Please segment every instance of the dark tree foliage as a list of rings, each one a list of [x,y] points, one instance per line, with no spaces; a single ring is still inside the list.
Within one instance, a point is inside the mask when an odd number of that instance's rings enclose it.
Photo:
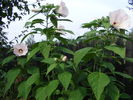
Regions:
[[[21,20],[19,19],[21,19],[23,15],[25,15],[29,13],[28,2],[24,0],[0,0],[0,46],[2,46],[6,44],[7,44],[6,32],[3,32],[3,28],[8,28],[8,24],[9,25],[11,21],[15,21],[17,19]]]

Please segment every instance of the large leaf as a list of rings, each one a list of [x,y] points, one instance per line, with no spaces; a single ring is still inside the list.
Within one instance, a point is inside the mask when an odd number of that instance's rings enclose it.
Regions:
[[[27,57],[27,61],[29,61],[40,49],[41,48],[37,47],[35,48],[30,52],[29,53]]]
[[[125,48],[119,47],[115,45],[112,45],[104,47],[108,50],[110,50],[119,55],[123,58],[125,58]]]
[[[19,85],[18,90],[19,94],[18,92],[18,97],[22,97],[26,100],[28,95],[29,95],[30,89],[31,91],[31,86],[37,81],[39,80],[39,73],[35,73],[31,76],[25,81]]]
[[[58,77],[63,86],[64,86],[64,87],[66,91],[70,83],[72,76],[73,75],[69,72],[64,72],[60,74],[59,73]]]
[[[51,64],[47,69],[46,75],[50,73],[48,72],[50,72],[58,65],[55,63],[53,64]]]
[[[12,61],[15,57],[15,55],[11,55],[13,56],[6,57],[2,62],[2,65],[6,64]]]
[[[46,100],[47,95],[46,94],[46,87],[41,87],[37,89],[36,94],[35,96],[36,100]]]
[[[59,82],[58,80],[55,80],[51,81],[48,85],[46,89],[46,93],[49,98],[54,91],[55,91],[58,86]]]
[[[87,93],[85,88],[81,87],[75,90],[70,92],[70,95],[68,100],[83,100],[83,99],[86,95]]]
[[[106,74],[99,72],[94,72],[90,74],[89,73],[88,80],[88,81],[92,89],[94,94],[95,94],[96,100],[100,100],[101,95],[103,92],[105,87],[109,84],[110,80],[108,76]]]
[[[106,89],[107,89],[107,94],[111,99],[112,100],[119,100],[120,94],[119,89],[113,84],[109,84]]]
[[[27,87],[26,85],[26,81],[25,81],[21,83],[20,84],[18,87],[18,97],[23,97],[24,100],[27,100],[27,98],[30,92],[31,88],[31,86]]]
[[[37,99],[35,100],[46,100],[46,98],[49,98],[54,91],[55,91],[58,86],[59,82],[58,80],[54,80],[50,82],[47,86],[43,87],[37,89],[35,98]]]
[[[12,85],[16,78],[19,74],[20,73],[20,69],[11,69],[13,70],[9,70],[6,75],[7,81],[5,89],[5,94],[8,90],[9,88],[10,90],[11,85]]]
[[[82,59],[88,52],[89,51],[92,49],[88,47],[86,48],[84,48],[79,50],[74,53],[74,62],[76,65],[77,67],[78,65]]]

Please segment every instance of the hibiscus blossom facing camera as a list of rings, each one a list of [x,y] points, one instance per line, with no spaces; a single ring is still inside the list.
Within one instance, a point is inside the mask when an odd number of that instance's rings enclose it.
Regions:
[[[59,7],[56,11],[58,13],[63,17],[67,17],[68,15],[68,9],[63,1],[61,1]]]
[[[28,50],[28,48],[26,44],[17,44],[13,46],[13,53],[17,56],[23,56],[27,54]]]
[[[110,12],[109,16],[110,22],[110,24],[117,29],[129,29],[131,26],[131,21],[130,17],[124,10],[120,9],[113,12]]]

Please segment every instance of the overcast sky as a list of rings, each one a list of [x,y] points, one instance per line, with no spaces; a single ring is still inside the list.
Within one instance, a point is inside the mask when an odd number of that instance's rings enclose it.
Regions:
[[[123,9],[127,11],[130,15],[131,16],[133,16],[133,11],[129,11],[127,8],[128,4],[128,0],[63,0],[66,4],[69,10],[69,14],[67,18],[72,20],[73,21],[72,23],[68,22],[63,23],[64,27],[65,25],[65,29],[73,30],[72,31],[76,34],[74,35],[68,35],[65,37],[72,38],[76,38],[78,36],[82,35],[86,30],[81,29],[82,22],[83,23],[85,23],[95,19],[100,18],[103,16],[108,16],[109,12],[119,9]],[[23,20],[22,21],[18,21],[12,22],[9,29],[7,30],[9,33],[8,35],[9,41],[13,39],[14,39],[15,36],[19,36],[17,35],[22,33],[21,32],[23,29],[23,25],[24,27],[25,22],[27,22],[29,17],[33,15],[34,13],[29,14],[31,15],[24,16]],[[35,38],[36,42],[37,41],[41,40],[41,37],[37,36]],[[31,3],[36,2],[36,0],[28,0],[30,4]],[[56,3],[60,0],[47,0]]]

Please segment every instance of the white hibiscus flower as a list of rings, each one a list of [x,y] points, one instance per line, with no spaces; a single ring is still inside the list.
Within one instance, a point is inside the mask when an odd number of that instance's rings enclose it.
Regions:
[[[61,1],[59,7],[56,11],[58,13],[63,17],[67,17],[69,12],[68,13],[68,9],[63,1]]]
[[[129,29],[131,26],[131,18],[130,17],[124,10],[120,9],[119,10],[115,10],[117,11],[110,12],[109,16],[110,22],[111,25],[117,29]]]
[[[13,46],[13,53],[17,56],[23,56],[27,54],[28,50],[28,48],[26,44],[24,44],[20,43],[22,44],[17,44]]]

